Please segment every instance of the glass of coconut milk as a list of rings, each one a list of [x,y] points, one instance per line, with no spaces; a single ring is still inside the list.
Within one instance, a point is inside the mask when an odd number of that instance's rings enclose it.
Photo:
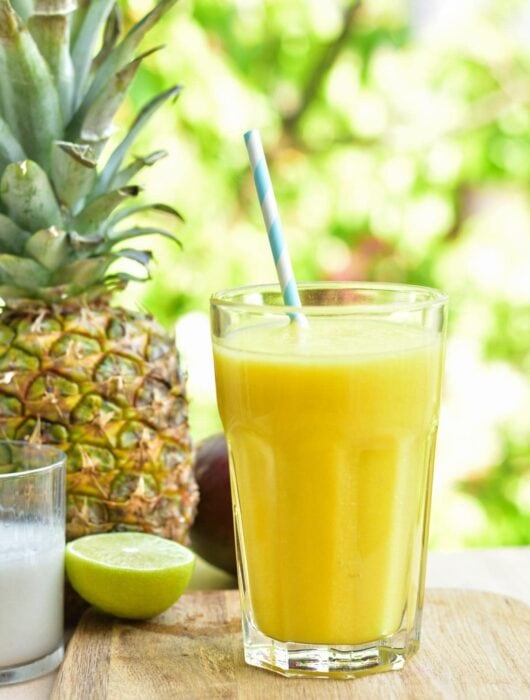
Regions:
[[[50,446],[11,441],[0,441],[0,686],[27,680],[48,673],[61,663],[63,656],[63,606],[65,527],[65,454]]]

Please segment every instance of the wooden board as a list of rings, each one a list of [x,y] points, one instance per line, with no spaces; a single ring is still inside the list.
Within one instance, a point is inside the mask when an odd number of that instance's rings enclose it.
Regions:
[[[530,608],[517,599],[486,592],[441,589],[427,591],[421,649],[403,670],[373,675],[352,680],[292,679],[246,666],[243,659],[238,595],[236,591],[186,593],[174,607],[154,620],[138,623],[107,618],[90,610],[85,614],[72,638],[52,695],[55,700],[139,700],[215,698],[262,700],[297,698],[354,698],[378,700],[457,698],[508,699],[530,698]]]

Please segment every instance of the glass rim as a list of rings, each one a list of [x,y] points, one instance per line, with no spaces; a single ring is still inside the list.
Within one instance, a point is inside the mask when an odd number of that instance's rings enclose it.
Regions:
[[[33,469],[26,469],[16,472],[0,473],[0,481],[9,479],[22,478],[30,476],[54,471],[59,468],[65,466],[67,457],[63,451],[53,445],[41,444],[35,444],[22,440],[6,440],[4,439],[0,441],[0,448],[3,446],[13,446],[23,448],[29,448],[44,452],[49,451],[51,456],[53,454],[54,458],[50,459],[50,463]]]
[[[409,293],[428,295],[430,298],[418,300],[402,300],[381,303],[351,302],[343,304],[318,305],[314,304],[297,306],[281,304],[249,303],[237,299],[246,294],[271,292],[280,293],[280,285],[276,283],[249,285],[223,289],[210,295],[211,306],[227,307],[233,310],[252,312],[284,314],[301,313],[309,315],[330,314],[392,313],[399,311],[417,311],[442,307],[448,303],[448,295],[435,288],[426,286],[401,283],[394,283],[359,281],[336,282],[325,281],[323,282],[306,282],[297,284],[298,290],[339,290],[344,289],[380,292]]]

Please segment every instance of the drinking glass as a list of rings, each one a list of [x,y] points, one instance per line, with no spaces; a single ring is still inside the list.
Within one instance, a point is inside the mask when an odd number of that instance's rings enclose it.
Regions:
[[[53,447],[13,441],[0,441],[0,686],[31,679],[49,672],[61,663],[63,656],[63,610],[65,534],[64,453]]]
[[[299,285],[302,308],[284,306],[277,285],[240,288],[215,293],[211,300],[212,330],[218,404],[229,451],[243,624],[245,658],[248,663],[290,676],[349,677],[402,667],[419,646],[434,454],[438,420],[446,318],[446,296],[437,290],[417,286],[362,283],[319,283]]]

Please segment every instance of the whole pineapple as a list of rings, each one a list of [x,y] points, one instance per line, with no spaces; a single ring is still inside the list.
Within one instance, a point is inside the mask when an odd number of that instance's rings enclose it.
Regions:
[[[177,86],[157,96],[144,107],[123,139],[104,159],[101,154],[113,130],[112,121],[144,56],[133,56],[143,36],[176,0],[163,0],[122,38],[120,8],[113,0],[30,0],[0,0],[0,296],[4,303],[0,318],[0,437],[14,439],[37,439],[57,445],[67,453],[68,537],[119,529],[147,531],[185,542],[199,496],[193,474],[184,382],[173,340],[150,316],[109,306],[112,292],[125,286],[132,276],[109,271],[110,264],[122,256],[148,268],[151,253],[122,247],[126,240],[151,233],[173,237],[159,228],[127,226],[127,217],[150,208],[178,216],[177,212],[164,204],[119,206],[138,195],[140,188],[129,183],[136,173],[166,154],[159,152],[124,162],[134,138],[157,108],[180,91]]]

